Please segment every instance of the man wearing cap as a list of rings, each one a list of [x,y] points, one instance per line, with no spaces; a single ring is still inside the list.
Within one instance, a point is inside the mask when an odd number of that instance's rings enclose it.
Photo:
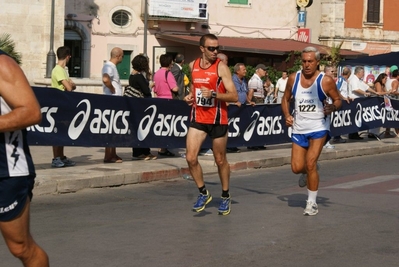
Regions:
[[[260,104],[264,104],[264,93],[263,82],[261,78],[265,77],[267,74],[267,70],[265,65],[263,64],[258,64],[255,68],[255,72],[251,78],[248,83],[248,89],[247,102],[251,104],[251,105]],[[262,150],[267,148],[263,146],[251,146],[246,148],[253,150]]]
[[[248,89],[249,89],[247,98],[247,102],[251,104],[252,105],[259,104],[263,104],[264,102],[263,86],[263,82],[261,78],[265,77],[267,74],[267,69],[265,65],[263,64],[258,64],[255,68],[255,72],[253,76],[251,78],[248,83]]]

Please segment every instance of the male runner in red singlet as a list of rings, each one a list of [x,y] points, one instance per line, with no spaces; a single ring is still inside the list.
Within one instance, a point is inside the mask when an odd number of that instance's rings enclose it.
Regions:
[[[202,168],[198,161],[198,153],[207,135],[212,139],[212,147],[214,156],[222,186],[222,198],[217,212],[221,215],[228,215],[230,212],[230,206],[231,200],[229,192],[230,169],[226,156],[226,149],[228,133],[228,126],[227,107],[226,102],[234,102],[238,101],[238,96],[231,75],[229,68],[216,57],[219,50],[218,41],[217,37],[212,34],[206,34],[200,38],[200,49],[202,53],[201,57],[190,63],[190,67],[192,75],[192,83],[190,93],[184,99],[188,104],[192,106],[191,117],[191,123],[188,132],[186,142],[186,158],[190,172],[200,192],[197,200],[192,209],[197,212],[203,211],[205,207],[213,198],[205,187],[203,176]]]
[[[293,172],[297,174],[302,173],[299,184],[307,185],[308,191],[308,200],[303,215],[316,215],[318,212],[318,207],[316,201],[318,191],[319,177],[316,164],[324,144],[329,139],[330,119],[326,117],[341,107],[342,103],[335,83],[333,79],[318,70],[318,66],[320,61],[320,52],[313,47],[306,47],[302,52],[302,70],[292,74],[289,76],[281,105],[287,126],[292,128],[292,148],[291,167]],[[290,112],[290,106],[291,98],[295,100],[294,115]],[[332,103],[328,104],[325,99],[331,97]],[[301,181],[305,179],[303,183]]]

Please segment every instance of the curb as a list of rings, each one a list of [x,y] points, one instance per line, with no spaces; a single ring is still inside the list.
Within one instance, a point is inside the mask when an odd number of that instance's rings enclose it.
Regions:
[[[75,192],[88,188],[96,188],[111,187],[165,180],[174,179],[181,177],[185,174],[189,174],[189,170],[185,161],[172,159],[171,161],[166,161],[156,165],[150,165],[141,171],[133,170],[137,166],[132,166],[131,162],[122,163],[120,169],[109,167],[102,164],[93,164],[90,169],[78,170],[74,167],[73,171],[68,173],[68,177],[64,178],[64,174],[58,176],[53,172],[49,170],[37,170],[37,176],[34,191],[34,195],[59,194]],[[262,153],[251,152],[246,155],[249,159],[245,160],[242,156],[230,156],[229,162],[231,171],[237,171],[249,169],[253,169],[277,167],[290,164],[291,158],[291,147],[267,150]],[[337,149],[323,150],[320,156],[319,161],[333,160],[361,156],[378,154],[399,151],[399,142],[388,142],[373,142],[361,143],[363,147],[352,149],[347,144],[337,145]],[[213,175],[218,173],[212,157],[200,159],[204,175]]]

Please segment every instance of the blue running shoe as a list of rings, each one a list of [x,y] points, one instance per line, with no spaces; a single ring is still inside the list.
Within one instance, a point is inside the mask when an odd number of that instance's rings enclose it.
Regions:
[[[200,212],[204,210],[206,205],[207,204],[212,200],[212,196],[210,194],[208,190],[207,189],[207,194],[204,194],[200,193],[198,197],[196,202],[193,207],[193,210],[197,212]]]
[[[230,209],[231,199],[230,197],[224,198],[226,197],[222,197],[221,200],[218,210],[219,215],[227,215],[229,214],[231,210]]]

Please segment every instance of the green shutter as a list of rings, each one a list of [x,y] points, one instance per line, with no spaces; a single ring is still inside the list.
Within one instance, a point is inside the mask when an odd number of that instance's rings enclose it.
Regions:
[[[229,0],[229,2],[227,3],[233,4],[237,4],[248,5],[248,0]]]

